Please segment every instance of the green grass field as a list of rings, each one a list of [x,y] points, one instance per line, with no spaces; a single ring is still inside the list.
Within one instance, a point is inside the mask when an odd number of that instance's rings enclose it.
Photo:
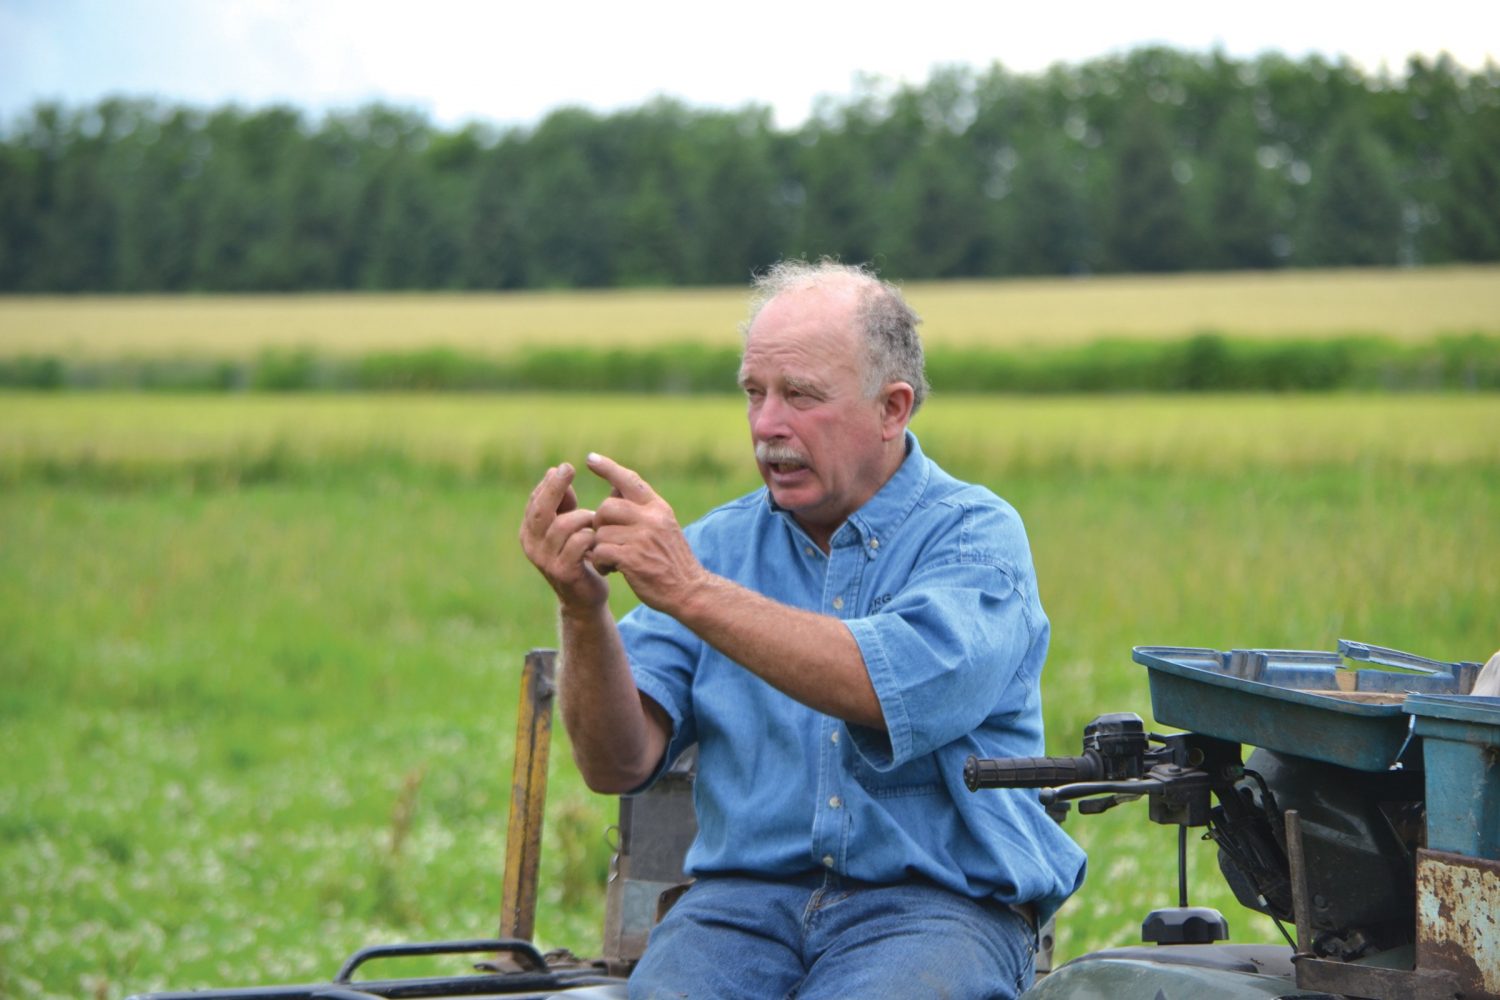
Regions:
[[[125,297],[0,297],[0,358],[42,354],[81,358],[188,356],[245,357],[268,348],[308,348],[333,355],[443,346],[475,353],[509,354],[527,345],[634,347],[691,342],[717,346],[735,346],[748,297],[745,288],[474,295],[364,295]],[[932,347],[1061,346],[1111,338],[1145,339],[1176,338],[1207,330],[1243,337],[1324,337],[1360,334],[1421,341],[1444,333],[1500,333],[1500,266],[1394,270],[1297,271],[952,282],[912,285],[907,292],[924,321],[922,333]]]
[[[382,940],[485,936],[497,926],[517,675],[526,649],[553,642],[549,592],[519,554],[514,537],[524,496],[546,465],[599,449],[641,469],[686,519],[754,483],[739,404],[730,399],[0,395],[0,759],[0,996],[115,997],[147,989],[326,979],[349,950]],[[1025,401],[938,395],[915,424],[927,450],[957,474],[989,485],[1014,502],[1027,521],[1055,637],[1045,685],[1050,752],[1076,753],[1082,725],[1098,711],[1148,710],[1143,669],[1129,661],[1133,644],[1328,648],[1345,636],[1451,659],[1483,659],[1500,643],[1493,610],[1500,605],[1500,400],[1492,396],[1078,397]],[[1133,940],[1142,912],[1173,897],[1173,831],[1149,824],[1140,803],[1067,824],[1091,853],[1091,881],[1061,915],[1060,954]],[[612,802],[586,793],[572,770],[563,736],[554,751],[544,850],[540,944],[597,950]],[[1201,844],[1193,849],[1194,901],[1225,908],[1236,940],[1271,939],[1275,929],[1237,909]]]

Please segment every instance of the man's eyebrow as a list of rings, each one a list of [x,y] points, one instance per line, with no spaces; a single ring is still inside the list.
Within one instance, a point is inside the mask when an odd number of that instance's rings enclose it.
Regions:
[[[786,389],[797,392],[821,397],[827,394],[826,386],[820,381],[813,378],[792,374],[781,375],[780,381]],[[763,386],[762,381],[742,371],[737,374],[737,382],[742,391],[754,386],[759,387]]]
[[[821,395],[825,391],[822,383],[816,380],[795,375],[786,375],[783,380],[787,388],[797,391],[817,395]]]

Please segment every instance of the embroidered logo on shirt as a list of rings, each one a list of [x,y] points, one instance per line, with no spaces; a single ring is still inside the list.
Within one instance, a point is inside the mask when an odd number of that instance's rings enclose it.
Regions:
[[[872,602],[870,608],[870,613],[876,613],[894,598],[893,594],[888,593],[875,598]]]

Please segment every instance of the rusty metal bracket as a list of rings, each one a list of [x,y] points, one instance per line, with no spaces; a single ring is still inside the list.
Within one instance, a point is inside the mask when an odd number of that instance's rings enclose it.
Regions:
[[[1296,935],[1296,954],[1298,958],[1312,956],[1311,904],[1307,886],[1305,853],[1299,814],[1298,810],[1287,810],[1284,815],[1285,845],[1288,860]]]
[[[1419,848],[1417,859],[1417,967],[1451,975],[1464,996],[1500,997],[1500,861],[1471,857]]]
[[[533,936],[554,701],[556,651],[538,648],[527,654],[522,677],[512,777],[510,814],[508,822],[499,937],[531,941]]]
[[[1466,993],[1457,989],[1454,977],[1442,971],[1396,969],[1350,962],[1343,962],[1300,956],[1295,960],[1296,982],[1299,989],[1320,991],[1347,997],[1371,1000],[1455,1000],[1459,998],[1476,998],[1493,997],[1491,993]]]
[[[1444,1000],[1500,997],[1500,862],[1419,848],[1416,871],[1417,938],[1412,969],[1319,959],[1310,953],[1310,929],[1303,920],[1307,899],[1300,823],[1295,811],[1287,811],[1287,842],[1298,927],[1298,952],[1294,959],[1297,987],[1377,1000]]]

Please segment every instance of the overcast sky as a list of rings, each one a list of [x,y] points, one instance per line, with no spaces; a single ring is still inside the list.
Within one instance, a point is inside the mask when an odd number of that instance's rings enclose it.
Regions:
[[[701,108],[769,104],[781,128],[803,122],[819,96],[847,97],[861,71],[893,80],[923,82],[934,65],[961,63],[983,68],[998,60],[1013,71],[1034,72],[1060,61],[1074,63],[1152,43],[1247,58],[1272,49],[1297,59],[1310,53],[1349,57],[1367,69],[1401,70],[1408,55],[1447,52],[1470,68],[1500,59],[1500,2],[1439,0],[1387,5],[1361,0],[1261,0],[1257,3],[1173,2],[862,2],[593,2],[530,3],[417,0],[0,0],[0,120],[9,124],[41,98],[83,105],[109,94],[153,96],[195,105],[291,103],[316,114],[380,99],[424,111],[445,128],[476,119],[502,125],[534,123],[554,108],[571,103],[605,111],[637,105],[664,93]]]

